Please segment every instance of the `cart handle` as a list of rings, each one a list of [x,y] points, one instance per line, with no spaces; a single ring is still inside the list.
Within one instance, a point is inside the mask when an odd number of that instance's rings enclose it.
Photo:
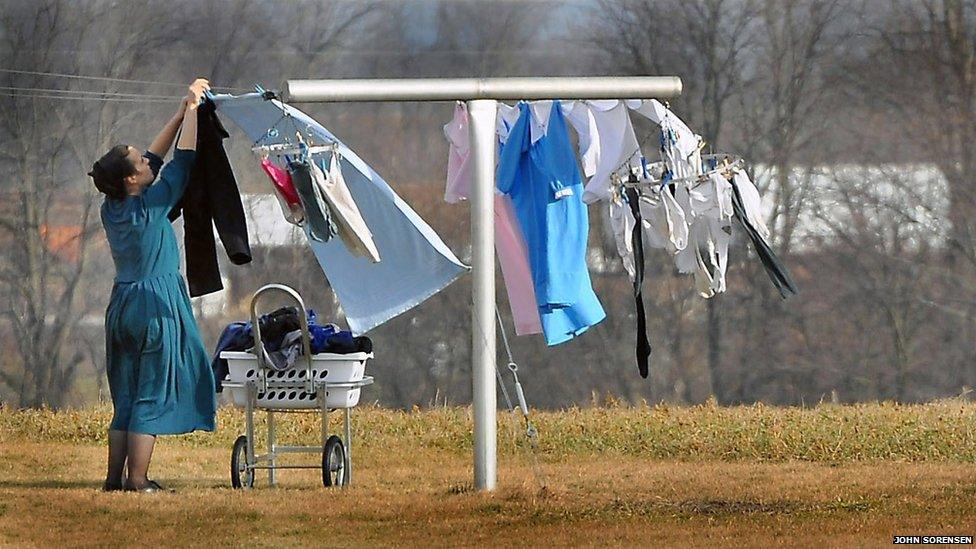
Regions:
[[[268,284],[257,290],[251,298],[251,323],[254,336],[258,364],[261,371],[262,389],[267,392],[267,377],[266,372],[269,368],[266,361],[266,352],[263,345],[259,320],[257,314],[257,304],[260,297],[268,293],[281,292],[291,297],[298,304],[302,347],[307,364],[307,389],[309,393],[314,392],[312,376],[313,367],[310,343],[310,336],[306,314],[306,310],[303,300],[296,290],[282,284]]]

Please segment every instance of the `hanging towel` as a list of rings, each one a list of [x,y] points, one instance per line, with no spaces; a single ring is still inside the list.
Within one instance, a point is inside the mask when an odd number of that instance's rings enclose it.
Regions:
[[[611,176],[625,166],[641,166],[639,145],[630,118],[628,108],[624,102],[616,100],[593,100],[586,102],[592,121],[589,134],[590,143],[595,143],[599,150],[588,153],[595,163],[591,170],[593,174],[586,184],[582,201],[590,203],[610,198]]]
[[[543,332],[528,260],[528,253],[522,231],[509,197],[496,192],[494,196],[494,218],[495,247],[503,277],[517,335],[537,334]],[[462,102],[455,107],[454,118],[444,128],[444,133],[450,144],[447,183],[444,199],[451,204],[468,199],[472,185],[472,176],[469,148],[468,119],[466,107]]]
[[[548,345],[555,345],[574,338],[605,318],[605,313],[592,288],[586,262],[588,227],[587,210],[581,199],[583,189],[574,151],[570,142],[561,108],[551,108],[546,134],[533,144],[531,138],[531,115],[529,106],[521,102],[519,117],[502,149],[496,179],[499,190],[510,195],[527,244],[531,271],[544,334]]]
[[[327,242],[309,241],[313,252],[341,305],[351,331],[359,335],[416,306],[441,290],[468,270],[456,257],[431,228],[390,187],[379,175],[324,127],[301,111],[277,100],[265,100],[259,93],[238,96],[216,95],[215,100],[221,113],[231,120],[247,134],[250,139],[268,144],[279,142],[284,138],[269,138],[269,128],[279,127],[279,135],[294,134],[295,126],[319,143],[337,142],[342,172],[349,190],[374,238],[375,245],[383,254],[382,261],[375,263],[354,255],[337,239]],[[283,119],[283,111],[289,115]]]

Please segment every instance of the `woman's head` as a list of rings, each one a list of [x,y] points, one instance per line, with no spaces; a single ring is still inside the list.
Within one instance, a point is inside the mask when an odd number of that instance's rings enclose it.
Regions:
[[[96,161],[88,175],[92,177],[95,185],[98,190],[111,198],[122,199],[127,195],[139,195],[145,187],[152,183],[154,176],[146,158],[134,147],[126,145],[117,145]]]

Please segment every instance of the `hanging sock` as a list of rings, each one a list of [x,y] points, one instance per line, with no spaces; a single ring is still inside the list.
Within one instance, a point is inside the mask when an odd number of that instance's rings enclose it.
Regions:
[[[642,296],[642,285],[644,274],[644,264],[642,234],[642,220],[640,208],[639,196],[635,188],[625,188],[625,194],[635,221],[631,236],[634,255],[634,291],[637,314],[637,336],[636,355],[639,372],[642,378],[647,378],[649,373],[648,360],[652,351],[646,332],[646,319]]]

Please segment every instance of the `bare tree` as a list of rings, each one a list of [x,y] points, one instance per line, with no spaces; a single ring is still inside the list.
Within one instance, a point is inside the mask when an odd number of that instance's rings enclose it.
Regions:
[[[976,278],[972,275],[976,260],[976,72],[976,3],[972,0],[925,0],[916,2],[896,1],[880,16],[864,19],[868,42],[847,72],[857,94],[864,105],[864,109],[890,122],[877,125],[884,129],[885,148],[902,161],[931,162],[944,176],[948,184],[948,217],[951,227],[944,250],[942,295],[931,295],[932,306],[943,313],[945,348],[952,349],[952,355],[945,357],[952,370],[969,372],[969,383],[976,383],[976,353],[971,342],[976,325]]]
[[[817,199],[814,203],[813,216],[826,227],[830,238],[830,250],[847,275],[837,279],[835,289],[849,305],[847,312],[862,307],[874,325],[887,331],[890,338],[878,375],[877,387],[891,387],[879,395],[903,402],[909,399],[914,384],[912,367],[916,362],[914,355],[920,339],[927,336],[924,328],[932,323],[933,311],[925,304],[926,289],[932,287],[936,273],[932,266],[940,235],[941,213],[931,197],[939,190],[932,177],[922,178],[902,167],[890,165],[875,167],[838,167],[819,179]],[[891,382],[885,379],[893,371]]]
[[[155,12],[147,7],[123,13],[105,1],[82,5],[58,0],[48,0],[5,10],[0,18],[2,44],[0,65],[22,71],[2,74],[8,86],[25,90],[21,96],[2,98],[0,130],[7,144],[1,162],[17,179],[8,179],[4,189],[7,207],[0,214],[0,228],[10,243],[0,281],[9,306],[4,312],[14,335],[21,364],[21,373],[3,372],[3,381],[16,392],[19,406],[59,405],[65,400],[84,355],[69,348],[70,337],[84,308],[85,278],[92,243],[99,229],[95,213],[96,195],[85,175],[98,152],[107,149],[115,131],[137,113],[137,108],[122,114],[121,102],[79,100],[99,98],[79,89],[80,80],[45,77],[44,72],[75,73],[80,67],[98,67],[99,73],[111,78],[131,78],[158,42],[153,39],[166,29],[154,20]],[[69,254],[58,254],[52,234],[61,227],[73,232],[66,245],[72,250]],[[80,90],[70,100],[53,91],[48,98],[31,89]],[[116,82],[106,82],[101,91],[116,92]]]

